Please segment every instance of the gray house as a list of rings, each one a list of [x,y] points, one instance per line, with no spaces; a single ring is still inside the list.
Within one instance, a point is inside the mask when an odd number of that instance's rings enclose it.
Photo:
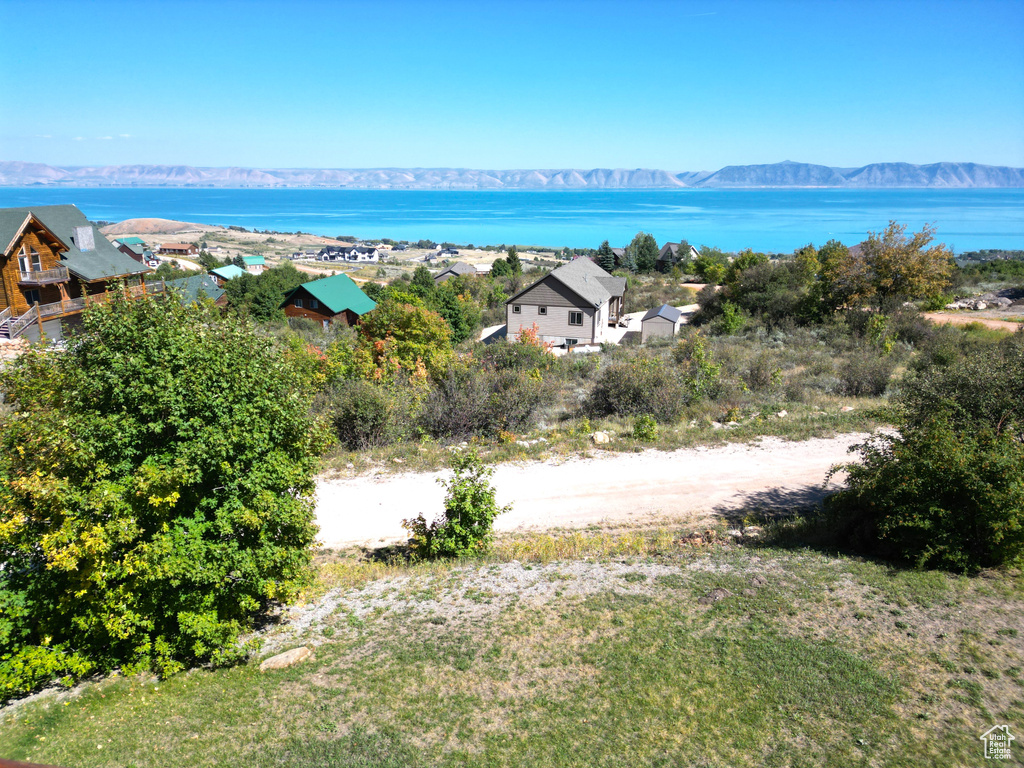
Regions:
[[[665,244],[660,250],[657,259],[657,265],[660,271],[666,271],[684,259],[694,259],[699,257],[700,255],[697,249],[687,243],[684,248],[682,242],[678,243],[670,243]]]
[[[659,307],[648,311],[641,320],[641,342],[645,343],[650,339],[656,337],[671,337],[675,335],[681,325],[682,313],[677,308],[664,304]]]
[[[507,335],[510,340],[516,340],[522,330],[536,326],[540,339],[557,345],[596,344],[606,340],[609,326],[613,326],[619,321],[623,307],[623,296],[626,286],[625,278],[613,277],[587,258],[581,257],[555,270],[510,298],[506,305],[506,319]]]
[[[463,262],[455,262],[433,277],[435,284],[439,284],[451,278],[463,275],[476,275],[478,271],[472,266]]]

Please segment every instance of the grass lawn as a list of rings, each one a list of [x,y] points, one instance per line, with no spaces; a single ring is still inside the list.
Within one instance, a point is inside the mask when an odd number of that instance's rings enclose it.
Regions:
[[[653,530],[502,537],[491,560],[467,564],[389,565],[335,552],[320,558],[318,586],[287,622],[265,632],[263,656],[305,643],[317,646],[310,660],[284,671],[259,673],[257,661],[230,669],[201,669],[165,680],[114,677],[0,709],[0,756],[78,768],[88,766],[659,766],[982,765],[980,733],[999,723],[1024,733],[1024,638],[1020,626],[1024,581],[1018,573],[992,573],[973,578],[892,569],[886,565],[811,551],[752,545],[683,543],[680,530]],[[707,599],[716,588],[729,591],[716,602]]]

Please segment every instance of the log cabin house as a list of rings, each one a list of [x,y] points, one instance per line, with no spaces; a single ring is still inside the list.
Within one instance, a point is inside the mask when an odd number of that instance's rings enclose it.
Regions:
[[[286,296],[281,306],[287,317],[305,317],[322,323],[324,328],[337,321],[341,320],[349,325],[354,325],[360,317],[376,308],[376,303],[363,293],[351,278],[343,274],[337,274],[332,276],[305,283],[297,287]]]
[[[0,209],[0,295],[0,337],[13,338],[19,335],[35,320],[41,328],[45,321],[60,320],[79,315],[89,301],[103,301],[114,283],[122,282],[129,293],[140,295],[153,288],[162,293],[162,284],[143,285],[142,276],[151,270],[119,250],[99,232],[73,204]]]

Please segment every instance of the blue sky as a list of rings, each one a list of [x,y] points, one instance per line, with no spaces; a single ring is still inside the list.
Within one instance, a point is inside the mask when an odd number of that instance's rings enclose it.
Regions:
[[[1024,167],[1024,1],[905,2],[783,1],[483,2],[301,2],[62,2],[0,0],[0,29],[25,31],[0,47],[0,159],[71,165],[157,163],[209,166],[550,168],[647,167],[679,171],[792,160],[848,167],[883,161],[968,161]]]

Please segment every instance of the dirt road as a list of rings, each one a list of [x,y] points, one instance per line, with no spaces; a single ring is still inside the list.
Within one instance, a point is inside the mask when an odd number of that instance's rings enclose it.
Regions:
[[[939,325],[945,324],[964,325],[979,323],[991,329],[1002,330],[1013,333],[1020,327],[1021,323],[1006,320],[994,319],[990,317],[959,314],[948,314],[937,312],[931,313],[922,313],[922,316]]]
[[[513,503],[513,510],[496,521],[496,529],[503,531],[561,527],[577,528],[601,522],[644,522],[653,518],[692,517],[694,521],[740,508],[796,506],[821,499],[823,482],[831,465],[851,459],[847,449],[867,436],[861,433],[797,442],[765,437],[759,444],[687,449],[668,453],[654,450],[636,454],[611,454],[597,458],[497,466],[493,479],[499,504]],[[436,480],[449,474],[435,472],[323,481],[319,483],[317,517],[323,546],[370,545],[406,539],[401,520],[423,513],[429,520],[440,515],[445,490]]]

